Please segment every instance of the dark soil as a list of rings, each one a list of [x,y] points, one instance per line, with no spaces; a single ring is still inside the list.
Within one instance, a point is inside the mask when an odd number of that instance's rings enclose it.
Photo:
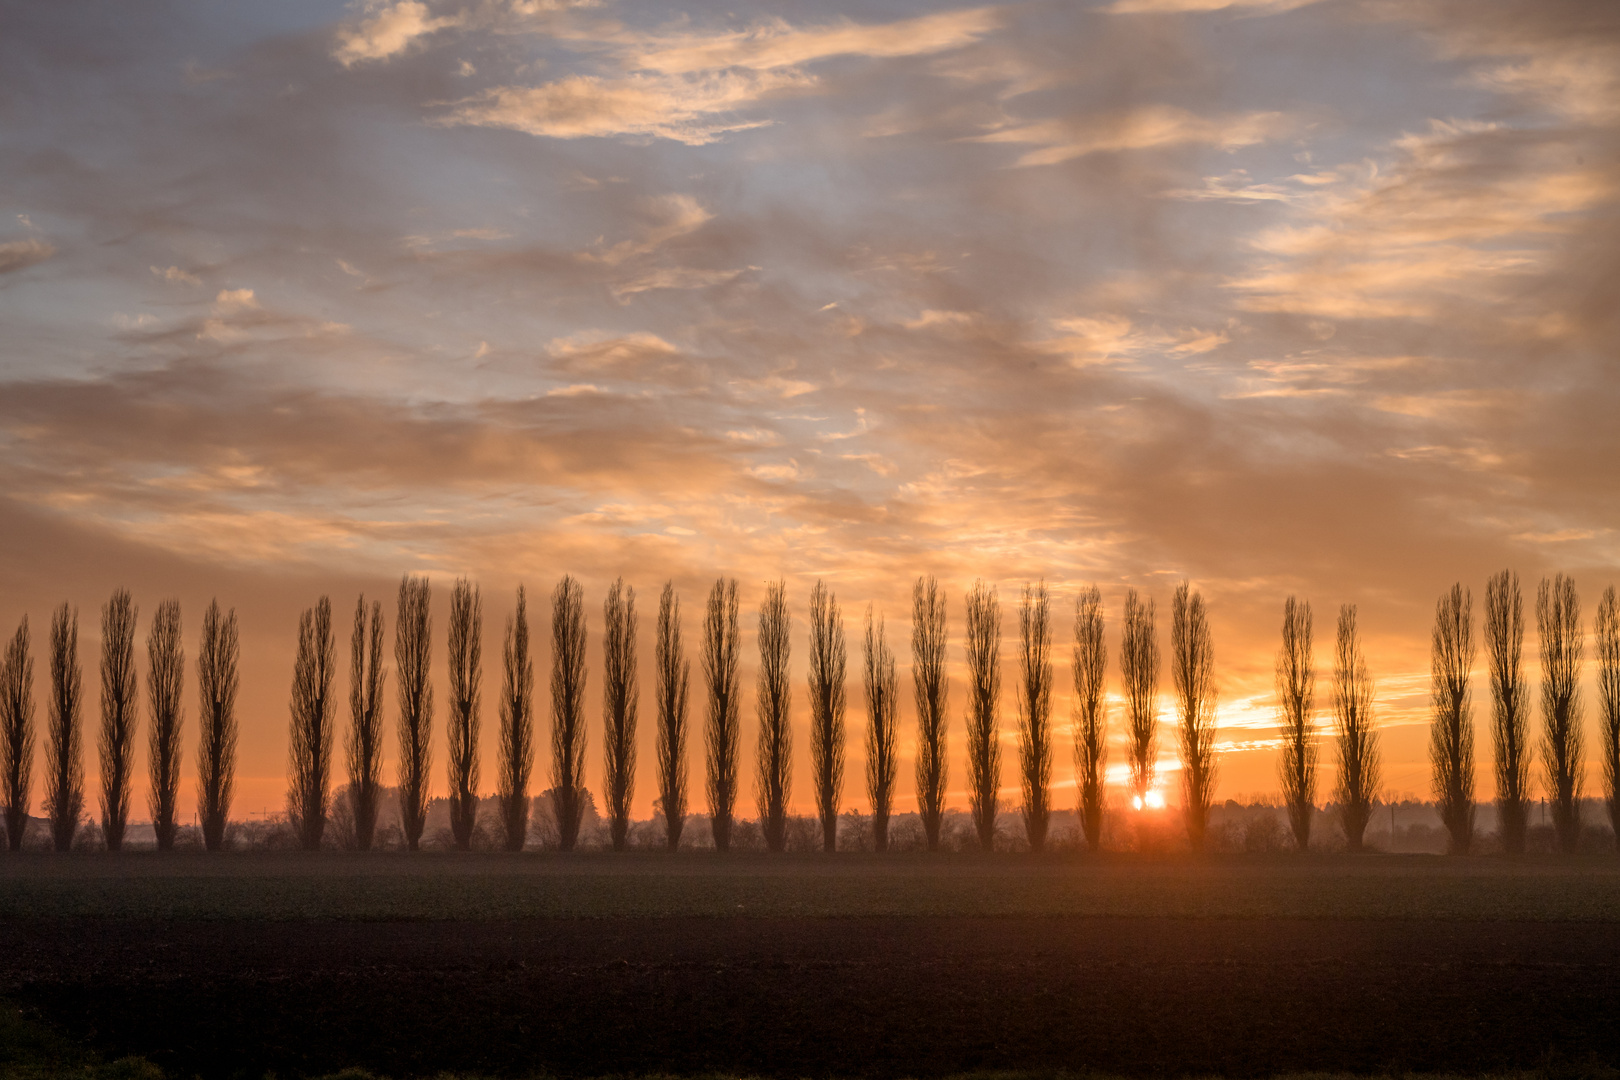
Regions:
[[[11,922],[0,936],[0,993],[38,1009],[48,1021],[110,1055],[140,1054],[181,1075],[302,1075],[357,1065],[395,1077],[451,1070],[497,1074],[721,1071],[786,1077],[938,1075],[966,1070],[1084,1068],[1116,1073],[1261,1075],[1294,1070],[1481,1072],[1568,1062],[1620,1062],[1620,924],[1017,918],[833,919],[668,918],[499,922],[278,923],[63,920]]]

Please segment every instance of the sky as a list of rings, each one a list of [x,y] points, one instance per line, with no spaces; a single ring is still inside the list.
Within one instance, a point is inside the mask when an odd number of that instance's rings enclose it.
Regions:
[[[1331,628],[1340,604],[1357,605],[1373,672],[1389,793],[1427,796],[1428,640],[1437,596],[1459,580],[1480,600],[1488,574],[1574,575],[1587,619],[1620,569],[1620,7],[1603,0],[1059,0],[1001,4],[496,0],[228,3],[0,4],[0,630],[28,616],[39,646],[55,604],[78,606],[88,686],[94,686],[99,607],[117,586],[133,590],[144,627],[162,597],[181,599],[190,656],[210,597],[238,611],[244,648],[238,814],[274,812],[284,803],[288,694],[299,611],[330,594],[344,641],[357,594],[392,602],[402,574],[431,578],[441,703],[449,585],[462,574],[479,582],[485,615],[484,777],[493,777],[500,636],[519,583],[529,590],[541,686],[548,674],[548,594],[564,573],[583,582],[591,636],[590,783],[600,778],[600,600],[618,575],[638,591],[643,659],[639,814],[652,805],[651,631],[659,588],[672,579],[690,617],[718,575],[740,580],[746,655],[765,581],[786,580],[801,688],[809,588],[826,580],[856,641],[868,605],[886,618],[906,689],[911,582],[936,574],[951,601],[953,803],[962,804],[962,596],[981,577],[1000,591],[1010,665],[1021,588],[1043,579],[1052,590],[1058,646],[1056,800],[1073,803],[1067,655],[1075,594],[1094,581],[1106,599],[1112,655],[1126,588],[1154,598],[1166,648],[1170,593],[1185,579],[1209,602],[1220,690],[1220,799],[1278,789],[1273,665],[1285,597],[1314,605],[1322,722],[1327,722]],[[1011,668],[1001,701],[1006,801],[1018,802]],[[1488,693],[1476,678],[1480,798],[1490,798]],[[910,692],[902,701],[900,810],[912,808]],[[794,805],[812,807],[802,688]],[[865,707],[851,686],[851,762],[860,761]],[[1160,741],[1174,802],[1174,739]],[[852,766],[843,802],[866,805]]]

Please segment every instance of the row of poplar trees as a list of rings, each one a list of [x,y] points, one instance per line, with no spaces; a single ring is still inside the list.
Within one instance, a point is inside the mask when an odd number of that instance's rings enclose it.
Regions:
[[[337,743],[336,648],[331,602],[325,597],[301,615],[291,698],[288,816],[304,847],[319,848],[331,809],[333,752]],[[1437,799],[1455,851],[1467,851],[1473,835],[1472,597],[1459,584],[1439,599],[1434,633],[1432,751]],[[1581,632],[1575,586],[1563,575],[1541,585],[1537,606],[1543,672],[1544,758],[1560,843],[1572,851],[1579,833]],[[1203,597],[1184,583],[1173,594],[1170,651],[1185,828],[1192,849],[1203,849],[1215,786],[1215,680],[1210,628]],[[1487,587],[1485,635],[1491,671],[1499,817],[1505,849],[1522,852],[1530,794],[1522,604],[1516,576],[1503,571]],[[720,579],[706,597],[700,646],[708,808],[714,845],[729,849],[740,785],[739,605],[736,580]],[[418,848],[426,824],[434,710],[431,597],[426,579],[406,577],[399,586],[394,639],[401,828],[408,848]],[[552,593],[550,698],[552,807],[563,849],[574,848],[584,813],[586,618],[581,585],[565,576]],[[770,583],[758,612],[756,792],[761,829],[771,851],[785,848],[792,779],[791,621],[784,582]],[[980,581],[966,594],[967,760],[971,817],[982,846],[994,847],[999,813],[1002,617],[996,591]],[[1018,610],[1016,705],[1024,830],[1032,850],[1044,847],[1050,818],[1052,642],[1049,590],[1043,584],[1024,587]],[[635,778],[639,693],[635,591],[619,580],[603,601],[603,793],[615,849],[627,844]],[[223,846],[234,771],[238,646],[235,613],[207,609],[197,663],[199,816],[208,849]],[[916,794],[926,845],[938,848],[949,769],[946,598],[932,577],[913,588],[911,650],[917,723]],[[464,578],[452,590],[449,615],[447,748],[451,832],[458,847],[470,847],[478,807],[482,684],[480,591]],[[845,760],[846,641],[837,599],[819,581],[811,593],[808,678],[812,778],[826,851],[835,850]],[[134,656],[136,609],[122,589],[102,608],[101,826],[109,849],[121,848],[129,815],[138,704]],[[1349,847],[1359,851],[1380,781],[1371,685],[1351,604],[1339,612],[1333,681],[1338,777],[1334,798]],[[351,634],[346,762],[356,841],[363,850],[374,843],[381,792],[385,632],[381,603],[358,600]],[[1307,849],[1315,810],[1318,744],[1310,606],[1290,597],[1285,605],[1276,681],[1283,732],[1282,786],[1297,847]],[[1093,585],[1075,599],[1072,661],[1074,751],[1082,827],[1091,848],[1101,843],[1107,737],[1107,653],[1100,593]],[[519,587],[502,648],[497,796],[505,845],[519,851],[527,838],[536,707],[525,593]],[[160,604],[148,634],[149,806],[160,849],[173,847],[179,775],[184,665],[178,602]],[[64,604],[51,619],[46,807],[56,847],[68,849],[83,812],[77,613]],[[654,629],[658,804],[670,850],[678,848],[686,816],[689,679],[678,596],[665,584]],[[1131,589],[1125,598],[1119,662],[1131,791],[1137,806],[1155,785],[1161,664],[1153,604]],[[898,679],[883,620],[868,607],[864,628],[862,684],[867,712],[865,776],[876,848],[885,851],[898,772],[895,739]],[[26,825],[34,750],[33,663],[25,617],[0,664],[0,756],[8,840],[15,851]],[[1604,595],[1594,626],[1603,712],[1603,765],[1612,816],[1620,764],[1620,625],[1612,587]]]

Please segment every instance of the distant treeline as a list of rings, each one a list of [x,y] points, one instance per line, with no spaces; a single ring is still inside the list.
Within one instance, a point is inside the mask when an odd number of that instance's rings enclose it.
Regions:
[[[370,851],[379,835],[387,634],[381,602],[357,599],[350,638],[345,783],[334,796],[333,756],[340,739],[337,643],[329,597],[302,612],[290,696],[287,819],[300,847],[317,850],[336,812],[353,847]],[[1581,837],[1583,630],[1574,582],[1562,574],[1541,582],[1535,599],[1541,669],[1541,762],[1559,850],[1573,853]],[[1438,598],[1432,642],[1431,757],[1434,794],[1452,852],[1466,853],[1475,842],[1475,754],[1471,691],[1477,654],[1472,593],[1458,583]],[[1500,849],[1525,851],[1534,760],[1519,579],[1505,570],[1486,583],[1483,625]],[[703,603],[698,650],[707,825],[717,851],[731,849],[743,780],[738,582],[720,578]],[[1210,627],[1203,597],[1184,582],[1171,598],[1169,662],[1186,844],[1205,851],[1216,789],[1216,683]],[[417,851],[427,825],[435,711],[431,588],[424,577],[400,581],[393,630],[398,825],[406,848]],[[790,846],[793,752],[792,621],[784,582],[769,583],[758,610],[753,786],[764,847],[779,853]],[[560,849],[573,850],[592,797],[584,788],[587,616],[580,582],[566,575],[551,593],[550,788],[543,794]],[[1381,783],[1373,691],[1352,604],[1338,610],[1329,705],[1336,782],[1327,804],[1351,851],[1361,850]],[[984,850],[995,847],[1000,819],[1003,619],[996,589],[979,581],[965,594],[966,762],[972,829]],[[1048,845],[1053,757],[1051,598],[1045,583],[1022,588],[1012,674],[1023,831],[1031,851]],[[211,602],[204,615],[196,660],[198,817],[207,850],[225,847],[236,761],[239,642],[236,615]],[[939,850],[950,764],[947,601],[934,577],[920,577],[912,590],[910,660],[917,726],[914,781],[924,848]],[[620,579],[608,589],[602,606],[603,812],[611,848],[630,847],[640,692],[636,593]],[[101,609],[99,825],[108,850],[120,851],[128,829],[139,715],[135,602],[120,588]],[[807,678],[811,771],[822,851],[838,851],[846,756],[847,645],[841,607],[821,581],[810,591]],[[478,823],[483,682],[481,590],[460,578],[450,593],[445,737],[452,845],[470,849]],[[1284,603],[1275,681],[1283,744],[1280,778],[1294,848],[1307,851],[1317,810],[1319,730],[1311,605],[1291,596]],[[43,801],[56,851],[70,851],[85,812],[77,610],[63,603],[50,620]],[[520,851],[528,838],[537,705],[525,591],[519,587],[500,658],[498,761],[494,788],[501,847]],[[1092,850],[1104,841],[1108,664],[1102,596],[1094,585],[1075,596],[1072,653],[1074,764],[1080,830]],[[160,602],[147,632],[148,804],[159,850],[175,846],[186,668],[179,602]],[[680,599],[666,582],[655,619],[656,804],[668,850],[678,850],[687,820],[691,690]],[[1154,602],[1129,589],[1123,606],[1118,664],[1131,802],[1138,809],[1155,801],[1161,653]],[[887,851],[896,783],[897,665],[882,618],[867,605],[858,676],[865,708],[864,775],[870,848]],[[24,616],[0,663],[0,776],[9,848],[19,850],[28,821],[36,743],[33,659],[29,623]],[[1613,586],[1603,592],[1594,623],[1604,800],[1612,826],[1620,823],[1620,615]]]

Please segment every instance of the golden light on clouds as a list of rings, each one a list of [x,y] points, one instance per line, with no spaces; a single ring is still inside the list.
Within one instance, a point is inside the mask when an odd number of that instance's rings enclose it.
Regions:
[[[978,577],[996,584],[1008,609],[1025,581],[1047,580],[1057,619],[1058,801],[1071,800],[1066,623],[1080,587],[1101,586],[1113,643],[1127,586],[1159,599],[1162,637],[1172,588],[1189,579],[1209,601],[1220,692],[1219,798],[1276,790],[1273,664],[1284,597],[1310,598],[1324,627],[1344,602],[1360,606],[1393,791],[1426,794],[1427,640],[1436,596],[1511,565],[1527,583],[1563,569],[1589,602],[1620,575],[1620,215],[1620,10],[1578,0],[1129,0],[1027,5],[783,3],[763,10],[602,0],[383,0],[317,10],[268,5],[154,29],[119,9],[92,27],[55,4],[18,9],[0,47],[6,154],[0,157],[0,500],[0,627],[69,599],[87,614],[125,584],[147,618],[165,596],[181,598],[190,642],[209,597],[237,608],[244,632],[243,799],[280,805],[296,613],[326,592],[345,613],[360,590],[390,602],[401,573],[427,573],[442,604],[457,574],[482,582],[490,656],[517,583],[542,597],[565,572],[582,579],[589,616],[621,573],[647,602],[672,578],[691,610],[719,574],[742,581],[746,651],[763,582],[785,577],[795,617],[824,578],[854,624],[869,603],[885,615],[904,669],[910,582],[935,573],[950,597],[952,675],[960,687],[962,596]],[[1180,784],[1168,725],[1159,775],[1172,806]],[[1326,643],[1318,634],[1319,706],[1327,708]]]

